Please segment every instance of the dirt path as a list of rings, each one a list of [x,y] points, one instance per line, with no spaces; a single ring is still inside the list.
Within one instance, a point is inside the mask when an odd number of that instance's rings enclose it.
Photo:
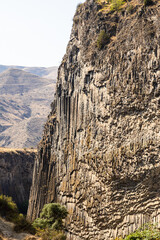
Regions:
[[[22,240],[26,239],[30,240],[33,239],[37,239],[37,238],[33,236],[26,233],[17,233],[13,231],[14,224],[10,222],[5,221],[4,219],[0,218],[0,240],[2,239],[3,240]]]

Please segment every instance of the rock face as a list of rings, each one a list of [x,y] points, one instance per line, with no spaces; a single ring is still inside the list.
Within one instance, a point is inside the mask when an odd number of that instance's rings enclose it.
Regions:
[[[146,222],[152,221],[160,224],[160,192],[159,187],[160,179],[160,85],[160,4],[157,0],[154,5],[145,8],[141,1],[131,1],[123,7],[120,12],[111,12],[100,4],[92,0],[88,0],[83,4],[79,6],[75,15],[71,37],[66,54],[59,69],[56,91],[51,112],[46,123],[43,137],[38,148],[38,156],[34,168],[33,182],[31,190],[28,216],[31,220],[38,216],[40,211],[45,203],[57,201],[66,206],[69,214],[66,224],[68,230],[67,235],[68,239],[76,240],[89,239],[103,240],[112,239],[118,236],[124,236]],[[100,51],[97,47],[97,39],[102,29],[110,36],[110,40]]]
[[[31,187],[32,179],[33,168],[36,152],[37,151],[32,149],[24,150],[15,150],[3,148],[0,148],[0,194],[5,194],[3,195],[11,196],[16,203],[20,210],[21,211],[25,212],[27,209],[29,197],[30,187]]]

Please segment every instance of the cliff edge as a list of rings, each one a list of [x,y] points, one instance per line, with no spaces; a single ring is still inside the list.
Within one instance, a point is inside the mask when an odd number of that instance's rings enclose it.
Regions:
[[[56,91],[51,112],[45,127],[43,137],[38,147],[38,157],[35,163],[28,213],[30,219],[36,218],[45,203],[57,201],[67,207],[69,214],[66,224],[67,228],[67,239],[77,240],[88,239],[106,240],[125,235],[147,222],[152,221],[160,224],[160,191],[159,187],[160,181],[160,111],[160,2],[155,0],[153,5],[145,7],[141,0],[129,1],[122,6],[120,11],[110,11],[104,1],[87,0],[84,4],[79,5],[75,14],[71,36],[66,53],[59,68]],[[102,46],[96,45],[103,33],[105,37]]]

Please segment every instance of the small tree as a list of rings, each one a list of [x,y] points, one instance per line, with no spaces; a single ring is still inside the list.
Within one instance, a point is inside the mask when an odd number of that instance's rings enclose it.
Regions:
[[[44,229],[44,228],[48,228],[52,229],[59,230],[63,229],[63,224],[62,220],[66,217],[68,213],[65,207],[60,205],[59,203],[48,203],[50,204],[45,204],[40,215],[40,218],[38,218],[33,222],[33,226],[37,228]]]
[[[105,31],[106,30],[101,30],[101,31],[97,39],[97,45],[98,49],[102,49],[109,41],[110,37],[109,36]]]

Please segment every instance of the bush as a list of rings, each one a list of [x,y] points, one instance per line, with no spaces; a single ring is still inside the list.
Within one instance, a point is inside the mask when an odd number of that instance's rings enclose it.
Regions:
[[[49,228],[48,221],[47,219],[38,218],[36,219],[35,220],[32,225],[36,228],[43,229],[47,228],[48,226]]]
[[[156,228],[156,225],[151,224],[147,224],[145,225],[141,228],[140,228],[136,231],[133,233],[132,233],[126,237],[125,238],[124,240],[144,240],[142,239],[149,240],[156,240],[160,239],[160,233],[159,229]]]
[[[144,0],[144,6],[148,6],[153,4],[153,1],[151,0]]]
[[[119,11],[121,7],[125,2],[122,0],[112,0],[110,8],[111,11]]]
[[[40,218],[38,218],[33,222],[33,226],[37,229],[38,234],[42,239],[43,240],[65,240],[66,238],[63,232],[62,233],[63,227],[63,222],[62,220],[66,217],[68,213],[65,207],[57,203],[48,203],[50,204],[45,204],[40,215]]]
[[[1,217],[5,217],[7,219],[5,220],[12,221],[15,219],[17,219],[17,217],[19,214],[17,206],[13,201],[12,198],[4,195],[0,195],[0,215]]]
[[[40,218],[37,218],[33,223],[33,225],[34,227],[42,229],[47,227],[48,228],[59,230],[63,229],[63,224],[62,219],[64,219],[67,215],[68,213],[65,207],[60,205],[61,204],[55,203],[48,203],[50,204],[45,204],[40,215]]]
[[[110,39],[109,35],[104,31],[106,30],[101,30],[101,31],[97,39],[97,45],[98,49],[102,49],[109,41]]]

